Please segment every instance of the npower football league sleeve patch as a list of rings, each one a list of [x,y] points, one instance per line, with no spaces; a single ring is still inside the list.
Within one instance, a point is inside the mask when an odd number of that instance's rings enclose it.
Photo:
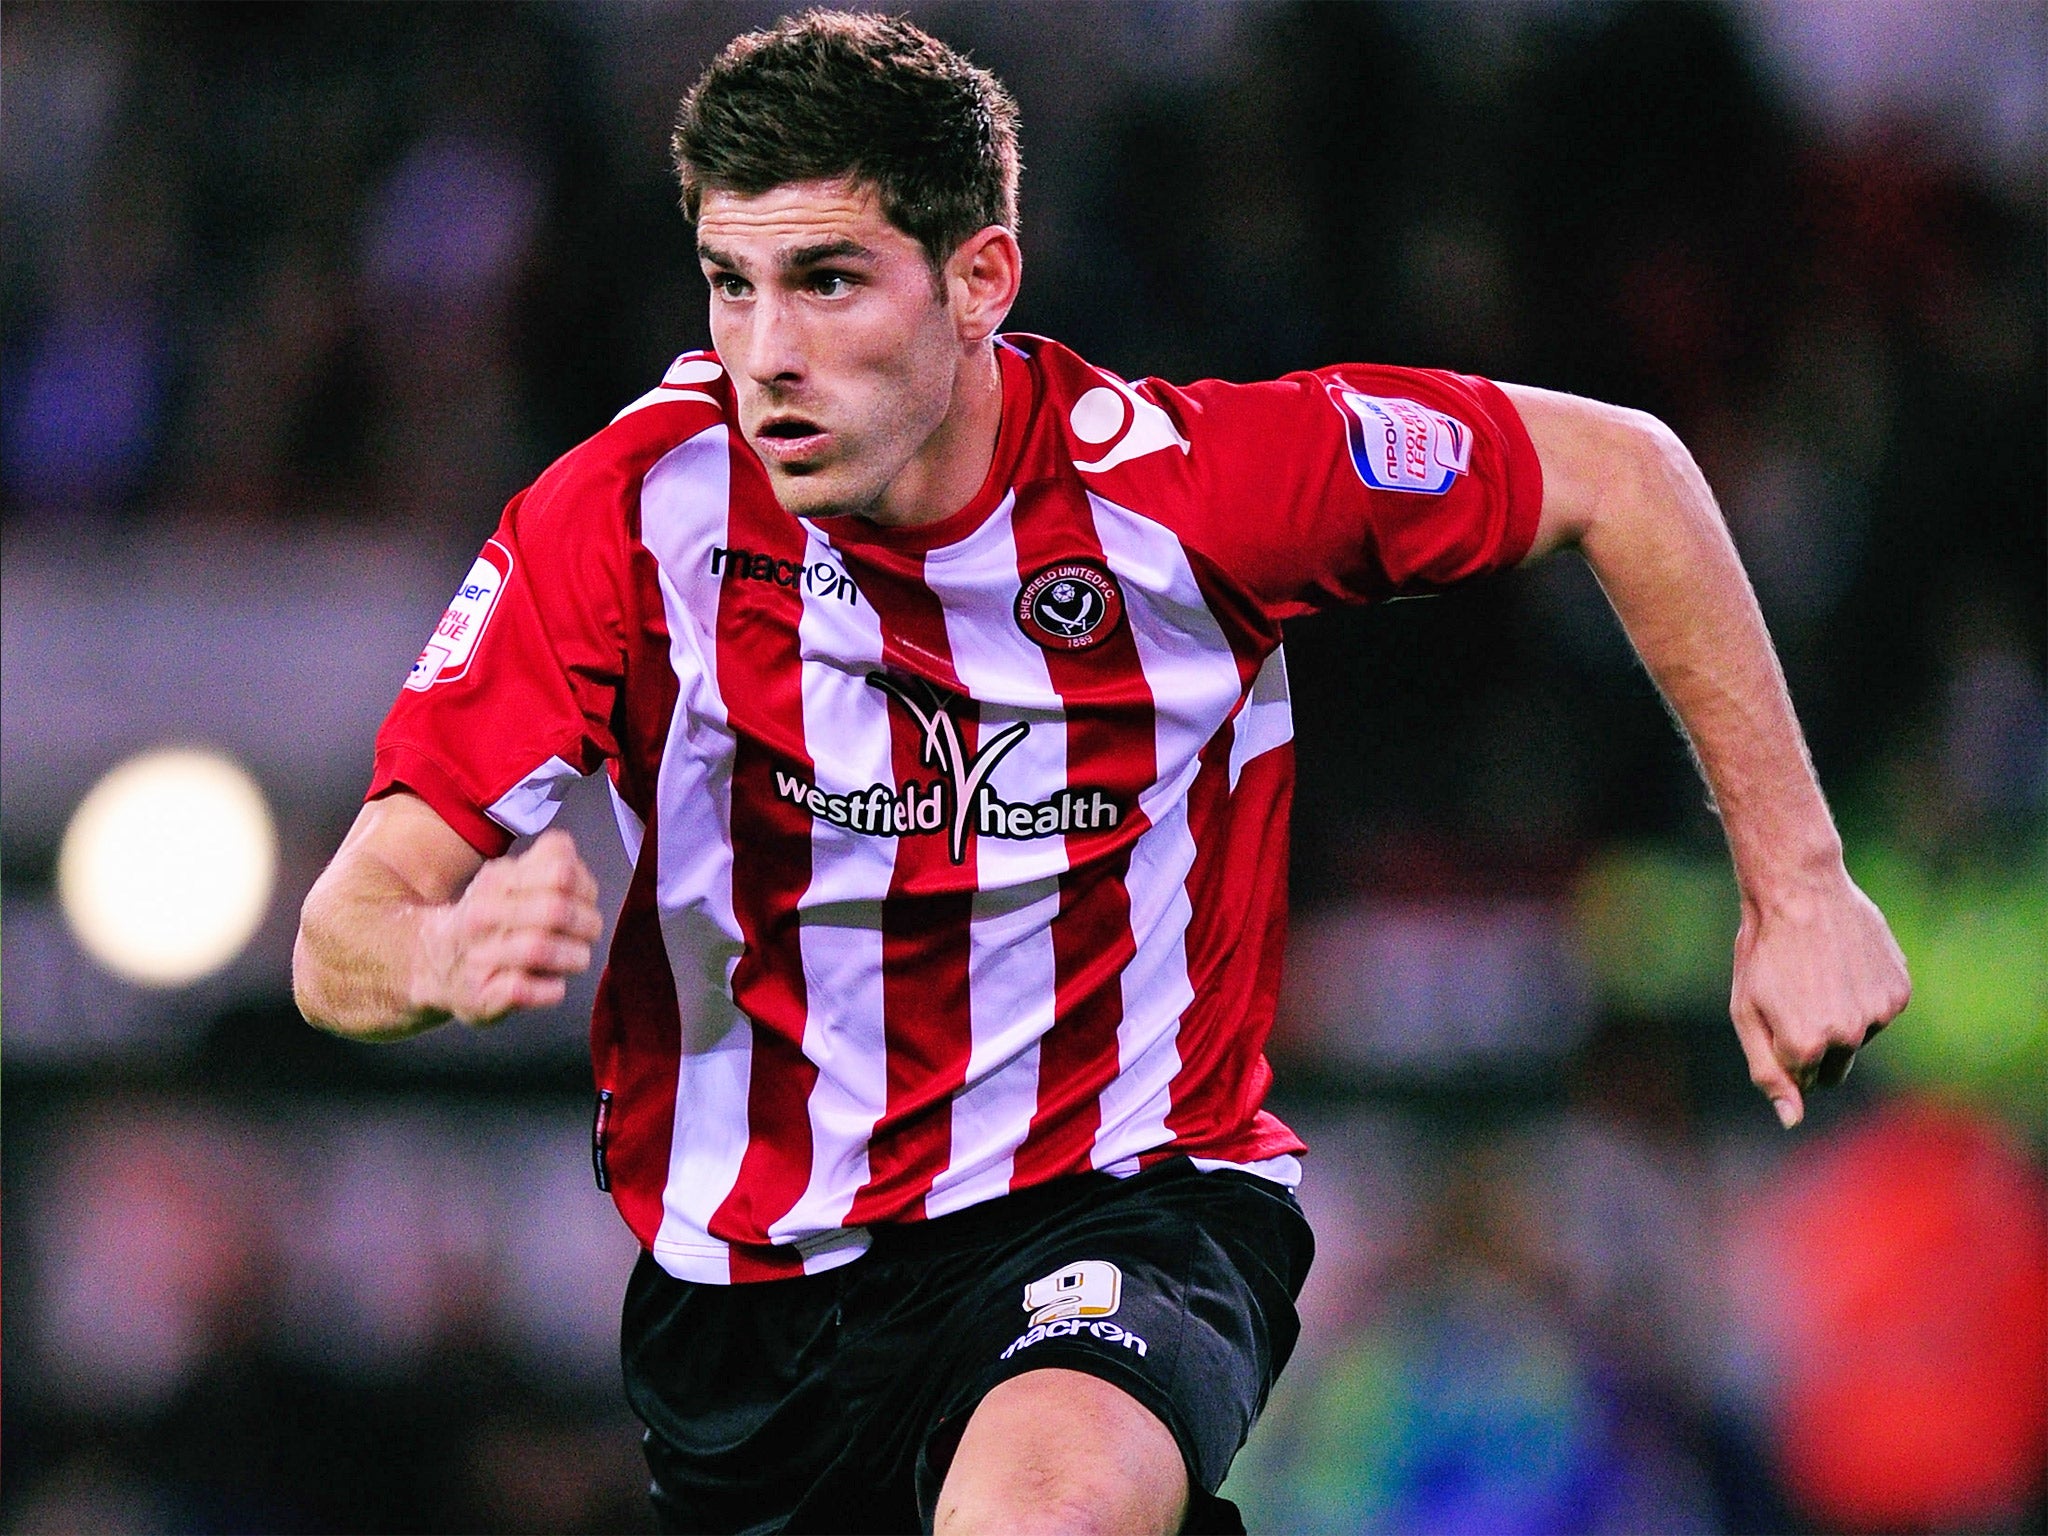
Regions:
[[[404,685],[407,690],[424,691],[437,682],[458,680],[466,673],[477,644],[514,565],[510,551],[495,538],[487,542],[449,604],[415,663]]]
[[[1344,421],[1353,465],[1361,480],[1372,489],[1438,495],[1448,490],[1457,475],[1468,471],[1473,433],[1462,421],[1410,399],[1369,395],[1334,383],[1324,386]]]

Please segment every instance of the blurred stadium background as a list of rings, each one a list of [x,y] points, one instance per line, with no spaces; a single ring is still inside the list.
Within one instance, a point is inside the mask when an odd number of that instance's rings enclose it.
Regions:
[[[2048,209],[2048,8],[2019,3],[1232,5],[1160,0],[1122,5],[911,5],[912,14],[1004,75],[1025,109],[1027,293],[1014,319],[1128,375],[1255,377],[1344,357],[1448,366],[1615,399],[1665,415],[1707,467],[1751,567],[1859,874],[1889,912],[1917,973],[1913,1010],[1791,1137],[1750,1092],[1724,1013],[1734,893],[1700,786],[1592,582],[1572,559],[1475,590],[1302,624],[1291,638],[1301,762],[1291,985],[1276,1046],[1282,1106],[1315,1147],[1305,1196],[1322,1240],[1303,1350],[1231,1484],[1259,1531],[2041,1531],[2048,1408],[2048,695],[2044,695],[2043,223]],[[354,814],[377,721],[504,498],[706,336],[663,147],[678,91],[762,6],[11,6],[1,15],[0,480],[5,492],[0,837],[4,869],[4,1524],[18,1531],[611,1530],[648,1523],[612,1342],[631,1242],[587,1174],[584,986],[555,1014],[373,1050],[314,1035],[288,1001],[296,903]],[[131,754],[167,746],[224,752],[256,777],[276,825],[275,889],[239,959],[185,984],[140,986],[91,959],[58,903],[59,843],[86,790]],[[624,868],[602,803],[577,797],[565,814],[616,903]]]

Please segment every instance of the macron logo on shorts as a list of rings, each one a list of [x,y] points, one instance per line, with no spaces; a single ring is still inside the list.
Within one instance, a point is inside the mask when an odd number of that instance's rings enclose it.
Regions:
[[[1448,490],[1456,476],[1468,471],[1472,431],[1458,419],[1406,398],[1372,396],[1332,383],[1324,386],[1345,423],[1352,462],[1361,480],[1372,489],[1439,495]]]
[[[1001,1353],[1002,1360],[1049,1338],[1088,1336],[1103,1342],[1134,1350],[1141,1358],[1149,1351],[1146,1341],[1117,1324],[1106,1320],[1120,1308],[1123,1278],[1119,1267],[1106,1261],[1082,1259],[1026,1285],[1022,1305],[1030,1314],[1030,1327]]]

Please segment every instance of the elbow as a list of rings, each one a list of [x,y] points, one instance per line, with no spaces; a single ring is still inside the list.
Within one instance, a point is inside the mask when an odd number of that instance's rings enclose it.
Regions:
[[[1657,538],[1657,530],[1704,515],[1718,525],[1719,517],[1701,470],[1679,435],[1655,415],[1634,409],[1610,408],[1601,455],[1604,471],[1574,541],[1598,570],[1603,561],[1603,552]]]
[[[1574,547],[1593,560],[1599,545],[1628,540],[1639,526],[1664,520],[1673,506],[1694,499],[1704,482],[1690,453],[1673,429],[1651,413],[1609,403],[1519,386],[1509,392],[1534,442],[1543,473],[1543,507],[1528,559],[1535,560],[1558,548]]]
[[[353,1041],[372,1044],[405,1039],[447,1019],[447,1014],[409,1008],[379,983],[374,965],[366,961],[363,937],[348,921],[352,909],[345,900],[328,896],[317,882],[302,908],[292,956],[292,990],[294,1002],[305,1021],[314,1028]]]
[[[295,942],[292,961],[292,990],[294,1002],[304,1021],[317,1028],[327,1028],[312,982],[305,934],[302,927]]]
[[[1621,500],[1638,504],[1665,502],[1682,493],[1681,488],[1694,484],[1704,485],[1704,478],[1690,450],[1676,432],[1660,418],[1648,412],[1630,409],[1618,412],[1617,430],[1621,438],[1616,456],[1628,481],[1627,493]]]
[[[292,990],[294,1002],[304,1020],[314,1027],[332,1033],[342,1033],[326,1002],[315,946],[309,932],[313,919],[310,911],[312,900],[311,896],[302,910],[293,948],[291,967]]]
[[[303,1019],[315,1029],[346,1038],[363,1038],[363,1021],[353,1017],[345,999],[350,995],[344,981],[346,972],[332,960],[337,951],[330,925],[333,915],[324,908],[322,884],[316,883],[303,904],[293,947],[291,973],[293,1000]]]
[[[1648,411],[1619,406],[1615,412],[1618,427],[1636,444],[1639,450],[1657,458],[1667,458],[1675,454],[1689,460],[1690,456],[1678,434],[1663,419]]]

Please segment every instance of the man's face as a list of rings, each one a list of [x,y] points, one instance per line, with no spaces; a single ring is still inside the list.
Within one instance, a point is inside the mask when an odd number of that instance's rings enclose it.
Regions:
[[[922,246],[887,220],[872,187],[844,181],[791,183],[753,197],[708,189],[700,204],[697,229],[700,260],[711,290],[710,325],[713,343],[735,384],[743,436],[765,465],[780,503],[793,514],[822,517],[874,508],[948,416],[963,340]]]

